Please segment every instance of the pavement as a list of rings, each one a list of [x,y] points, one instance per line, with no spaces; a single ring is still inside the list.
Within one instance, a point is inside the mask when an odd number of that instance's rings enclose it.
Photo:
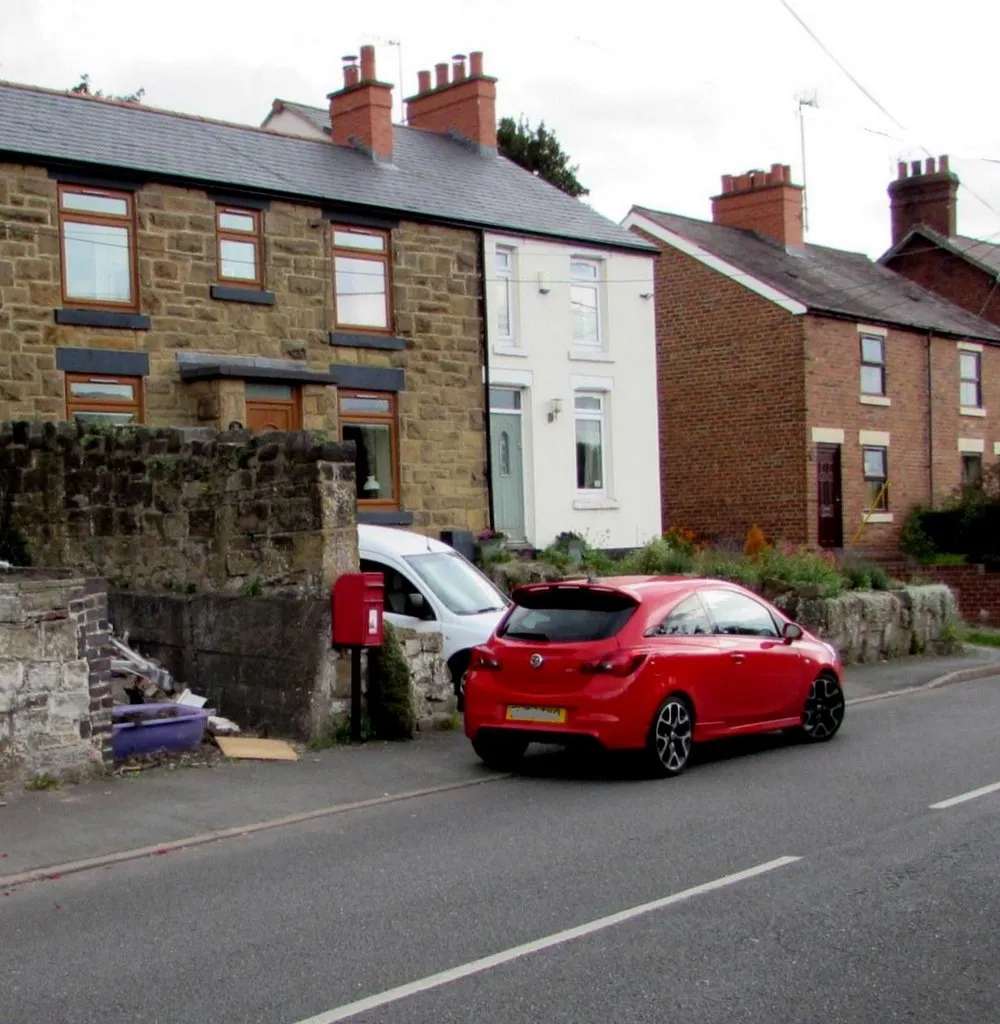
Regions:
[[[158,768],[42,792],[6,789],[0,813],[0,887],[57,869],[63,872],[90,868],[108,858],[124,859],[281,826],[316,817],[350,812],[362,805],[422,797],[436,791],[496,782],[500,777],[486,770],[472,751],[462,731],[423,733],[412,743],[371,743],[356,747],[343,746],[316,753],[305,752],[296,763],[221,762],[213,766]],[[1000,649],[968,648],[964,654],[949,657],[909,658],[872,665],[850,666],[844,671],[847,700],[867,700],[934,683],[1000,669]]]
[[[706,746],[689,772],[677,780],[649,780],[622,764],[544,752],[528,756],[525,772],[501,781],[363,809],[16,888],[0,900],[4,1022],[98,1024],[237,1022],[241,1024],[468,1024],[532,1024],[540,1020],[632,1024],[667,1018],[694,1024],[925,1021],[946,1024],[997,1021],[1000,896],[995,854],[1000,842],[1000,687],[994,677],[854,705],[834,742],[807,746],[773,734]],[[458,760],[458,737],[450,735],[400,748]],[[367,767],[384,756],[376,750],[334,752]]]

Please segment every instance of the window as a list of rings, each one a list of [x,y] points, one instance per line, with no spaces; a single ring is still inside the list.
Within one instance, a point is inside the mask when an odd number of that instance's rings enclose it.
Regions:
[[[606,491],[605,468],[605,424],[604,395],[597,393],[577,393],[574,398],[576,449],[577,490],[594,494],[602,494]]]
[[[66,378],[67,410],[68,418],[77,420],[85,424],[102,423],[109,425],[123,425],[143,422],[141,377],[96,376],[68,374]]]
[[[501,345],[511,347],[515,346],[513,274],[514,270],[514,252],[512,248],[498,246],[495,253],[495,269],[494,298],[496,310],[496,318],[497,340]]]
[[[709,635],[713,633],[713,626],[698,595],[694,595],[684,600],[674,608],[662,622],[649,633],[653,636],[684,636]]]
[[[638,607],[631,598],[619,593],[606,593],[583,588],[554,587],[532,592],[520,597],[515,607],[503,626],[502,635],[513,640],[571,643],[605,640],[617,635]]]
[[[137,309],[137,298],[133,195],[94,189],[62,187],[59,192],[63,295],[66,303],[114,308]]]
[[[724,635],[775,637],[779,636],[778,628],[770,612],[762,605],[750,598],[736,592],[723,590],[706,590],[701,592],[714,622],[714,633]]]
[[[336,327],[386,332],[390,328],[389,283],[389,236],[386,232],[357,228],[334,227],[333,232],[334,291],[334,321]]]
[[[977,488],[981,486],[983,481],[983,473],[982,456],[977,453],[962,455],[962,486],[968,488]]]
[[[887,449],[882,447],[864,447],[862,451],[863,463],[863,475],[865,486],[865,509],[869,511],[888,511],[887,474]]]
[[[580,259],[572,259],[571,264],[571,283],[570,294],[572,313],[572,339],[574,345],[584,347],[601,347],[601,314],[599,297],[600,281],[600,261]]]
[[[216,214],[218,246],[218,276],[220,280],[241,284],[262,286],[263,281],[261,254],[261,212],[224,206],[218,206]]]
[[[453,613],[459,615],[474,615],[503,610],[507,605],[507,599],[487,578],[456,552],[431,552],[417,555],[406,556],[405,560],[440,601]]]
[[[356,442],[356,500],[367,505],[381,505],[396,506],[398,502],[398,470],[396,424],[396,402],[394,394],[382,392],[358,392],[341,390],[339,396],[339,406],[342,440]]]
[[[434,610],[415,584],[394,568],[381,562],[370,560],[362,560],[360,564],[361,571],[382,573],[384,577],[384,610],[388,613],[429,621],[435,620]]]
[[[961,351],[960,356],[960,405],[964,408],[982,408],[981,370],[981,353]]]
[[[885,339],[877,336],[863,335],[860,340],[861,348],[861,393],[867,395],[884,396],[886,392],[885,355]]]

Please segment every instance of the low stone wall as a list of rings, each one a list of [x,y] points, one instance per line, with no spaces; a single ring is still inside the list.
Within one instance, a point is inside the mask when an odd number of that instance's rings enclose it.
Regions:
[[[397,628],[396,633],[401,643],[411,672],[412,695],[415,717],[419,725],[430,724],[452,714],[456,710],[457,704],[453,681],[443,656],[443,636],[439,633],[426,633]]]
[[[1000,628],[1000,571],[991,571],[980,565],[936,566],[925,566],[904,562],[895,562],[886,568],[896,577],[903,580],[923,580],[944,584],[955,592],[963,620],[970,625],[982,625]]]
[[[107,649],[106,592],[102,581],[87,581],[72,572],[20,570],[0,571],[0,780],[22,779],[43,774],[57,778],[77,776],[97,770],[110,760],[111,711],[110,664]]]
[[[793,591],[775,598],[774,603],[798,623],[836,646],[845,664],[868,663],[911,655],[953,653],[959,646],[955,625],[958,619],[958,606],[954,595],[945,585],[912,586],[903,590],[878,592],[850,592],[835,598],[805,597]]]

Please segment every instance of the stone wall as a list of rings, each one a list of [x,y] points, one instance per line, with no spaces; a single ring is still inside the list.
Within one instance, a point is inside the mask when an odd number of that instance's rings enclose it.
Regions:
[[[443,716],[448,716],[456,710],[457,704],[453,680],[443,656],[443,639],[441,634],[413,631],[396,627],[396,632],[410,668],[412,695],[415,717],[419,724],[432,724]]]
[[[290,592],[323,597],[338,574],[357,569],[353,445],[322,442],[308,433],[245,435],[127,427],[93,434],[72,423],[0,423],[0,483],[5,499],[0,511],[0,556],[26,556],[32,565],[69,566],[129,587],[238,593],[246,589]]]
[[[933,581],[949,587],[956,595],[962,619],[971,626],[980,625],[1000,628],[1000,572],[987,570],[983,565],[928,566],[902,561],[886,563],[886,569],[895,577],[905,580]]]
[[[8,570],[0,574],[0,781],[35,776],[72,777],[98,770],[110,757],[111,714],[110,665],[107,650],[106,592],[101,581],[88,581],[67,571]]]

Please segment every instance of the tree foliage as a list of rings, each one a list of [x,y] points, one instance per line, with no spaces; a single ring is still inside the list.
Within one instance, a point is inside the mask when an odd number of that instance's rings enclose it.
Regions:
[[[144,88],[140,88],[133,93],[117,95],[113,94],[106,94],[100,90],[92,90],[89,74],[85,73],[80,76],[80,82],[71,88],[70,92],[79,95],[83,95],[113,100],[121,102],[138,104],[142,102],[145,92]]]
[[[574,197],[584,196],[590,193],[577,178],[578,165],[571,165],[569,156],[563,149],[554,133],[542,121],[534,129],[523,115],[516,121],[511,117],[501,118],[497,133],[498,147],[501,153],[533,174],[546,180],[561,190]]]

